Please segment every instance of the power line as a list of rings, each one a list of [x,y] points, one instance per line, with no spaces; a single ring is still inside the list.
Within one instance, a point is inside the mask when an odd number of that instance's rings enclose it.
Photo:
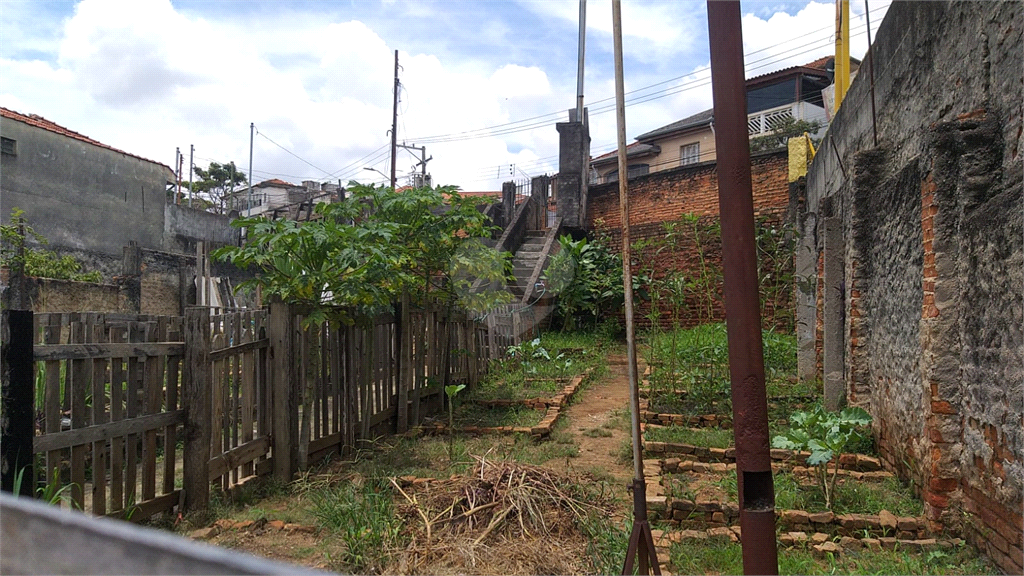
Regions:
[[[319,170],[329,177],[331,177],[331,173],[328,172],[299,156],[273,140],[257,129],[256,133],[290,155],[296,158],[315,169]]]
[[[410,139],[424,143],[436,143],[451,142],[499,136],[553,125],[552,117],[562,117],[566,112],[558,111],[497,125],[460,132]],[[770,66],[782,60],[808,53],[828,45],[832,34],[746,63],[746,67],[752,71]],[[639,96],[626,103],[627,106],[636,105],[679,93],[688,89],[698,88],[710,84],[710,77],[706,78],[697,78],[681,84]],[[710,72],[710,67],[701,67],[691,73],[632,90],[627,95],[640,93],[657,86]],[[832,28],[826,27],[791,39],[750,52],[747,56],[782,46],[798,38],[806,38]],[[614,104],[590,110],[592,115],[600,114],[614,109]],[[591,101],[590,106],[612,101],[615,97],[610,97]],[[866,25],[858,24],[850,32],[866,28]],[[870,11],[875,12],[888,8],[882,6]],[[811,47],[795,53],[795,49]]]

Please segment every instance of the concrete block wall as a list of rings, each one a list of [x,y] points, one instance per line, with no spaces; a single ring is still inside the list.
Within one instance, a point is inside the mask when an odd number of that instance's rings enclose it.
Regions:
[[[846,236],[845,308],[847,401],[865,405],[873,414],[884,465],[910,481],[923,499],[931,528],[960,532],[987,553],[1006,573],[1024,572],[1024,496],[1024,188],[1022,105],[1024,101],[1024,4],[1017,2],[894,2],[877,34],[874,46],[823,141],[807,174],[803,222],[813,222],[802,245],[821,250],[822,215],[842,217]],[[870,61],[878,63],[874,74],[875,110],[871,109]],[[803,310],[799,321],[814,322],[817,311]]]

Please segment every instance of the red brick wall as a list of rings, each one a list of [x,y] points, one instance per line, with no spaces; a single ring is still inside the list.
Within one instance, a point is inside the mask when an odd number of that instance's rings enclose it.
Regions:
[[[629,183],[631,239],[634,244],[641,241],[666,238],[666,223],[678,221],[685,214],[701,215],[701,225],[717,224],[718,210],[717,168],[714,164],[663,171],[631,179]],[[789,202],[788,167],[788,152],[782,151],[754,156],[751,164],[755,214],[773,222],[781,222]],[[689,276],[696,275],[699,268],[699,252],[696,248],[692,231],[682,225],[671,250],[652,246],[633,256],[634,274],[649,274],[659,279],[674,276],[680,272]],[[617,251],[621,250],[621,222],[619,205],[618,182],[590,187],[588,201],[588,228],[605,237],[610,246]],[[684,304],[677,317],[668,299],[664,297],[658,305],[661,312],[658,322],[661,327],[670,329],[677,320],[682,327],[689,327],[708,320],[707,303],[699,293],[687,292]],[[721,245],[719,237],[705,246],[705,258],[715,277],[710,317],[714,320],[724,319],[721,278]],[[635,314],[638,325],[651,326],[652,301],[642,301]],[[761,313],[768,323],[773,316],[772,303]],[[779,302],[791,307],[791,302]]]
[[[719,215],[717,165],[705,165],[661,171],[629,180],[630,224],[636,226],[676,220],[684,214]],[[789,201],[788,178],[788,150],[753,156],[751,163],[752,180],[755,213],[762,215],[786,210]],[[594,229],[599,220],[609,229],[618,229],[621,225],[617,182],[589,187],[587,229]]]

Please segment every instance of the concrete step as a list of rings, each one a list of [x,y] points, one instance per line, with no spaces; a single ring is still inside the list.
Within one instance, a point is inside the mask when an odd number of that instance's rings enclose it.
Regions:
[[[548,231],[542,230],[533,230],[525,232],[525,236],[528,238],[539,238],[543,239],[546,235]]]

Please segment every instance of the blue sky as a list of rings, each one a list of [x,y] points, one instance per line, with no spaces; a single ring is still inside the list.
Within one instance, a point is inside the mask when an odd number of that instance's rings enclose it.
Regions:
[[[387,171],[394,49],[400,52],[402,86],[398,140],[426,146],[435,183],[460,185],[464,190],[496,190],[510,175],[520,178],[556,172],[557,134],[554,125],[575,102],[579,4],[576,0],[471,1],[353,0],[342,2],[132,1],[30,2],[0,1],[0,106],[39,115],[115,147],[173,166],[176,146],[186,152],[195,144],[196,165],[232,160],[248,169],[249,122],[260,132],[254,143],[253,179],[372,181],[380,177],[363,166]],[[644,102],[627,107],[627,133],[629,138],[710,107],[711,91],[707,81],[708,35],[704,2],[623,1],[625,89]],[[814,2],[743,2],[744,41],[749,76],[810,61],[832,52],[833,4]],[[599,155],[615,146],[610,0],[587,3],[585,99],[591,110],[592,151]],[[853,3],[851,56],[861,58],[867,48],[862,3]],[[871,0],[872,29],[879,27],[888,1]],[[403,151],[397,163],[399,175],[409,173],[415,160]]]

